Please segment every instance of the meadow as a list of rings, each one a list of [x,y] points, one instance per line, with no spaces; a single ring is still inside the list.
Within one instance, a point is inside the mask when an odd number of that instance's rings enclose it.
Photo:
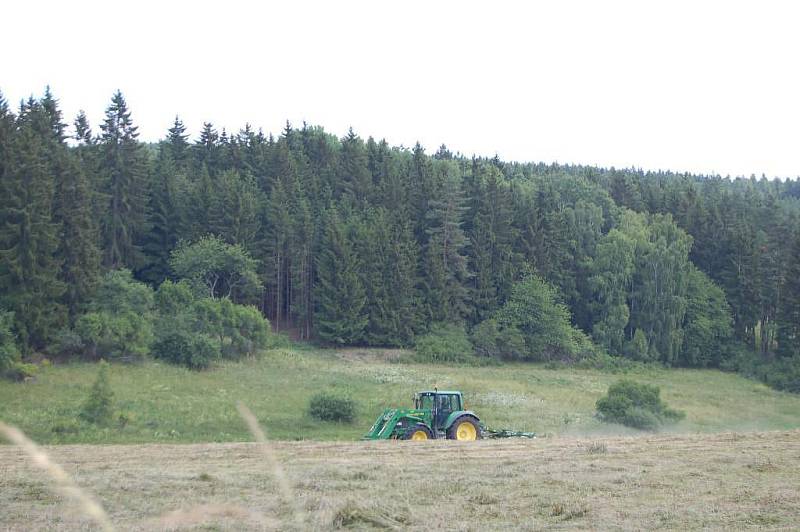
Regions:
[[[152,361],[135,364],[112,364],[109,376],[114,395],[114,422],[101,428],[77,419],[97,372],[97,364],[75,363],[45,367],[33,381],[21,383],[0,382],[0,420],[18,427],[36,441],[45,444],[88,443],[196,443],[249,441],[250,434],[234,409],[238,400],[250,407],[272,440],[357,440],[385,407],[410,405],[413,392],[434,387],[463,390],[466,403],[489,427],[533,431],[540,435],[594,435],[636,434],[632,429],[601,423],[594,415],[595,402],[611,384],[623,377],[661,386],[662,396],[670,406],[687,412],[684,420],[666,430],[679,433],[794,429],[800,427],[800,396],[773,390],[760,383],[716,370],[642,368],[623,374],[606,371],[517,363],[483,367],[410,364],[401,361],[408,353],[370,349],[322,350],[295,346],[267,351],[257,359],[223,363],[207,371],[198,372]],[[308,399],[319,391],[331,391],[352,397],[358,408],[355,422],[347,424],[316,421],[307,414]]]

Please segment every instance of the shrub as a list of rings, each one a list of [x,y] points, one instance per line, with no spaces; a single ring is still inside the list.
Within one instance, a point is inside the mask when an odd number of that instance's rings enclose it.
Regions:
[[[255,307],[235,304],[227,298],[219,301],[222,308],[222,327],[223,333],[228,339],[228,343],[223,346],[222,352],[224,357],[234,359],[253,355],[258,351],[268,347],[270,333],[269,322]]]
[[[213,338],[217,345],[221,358],[236,359],[246,356],[251,356],[269,346],[272,337],[269,322],[255,307],[235,304],[228,298],[219,299],[203,298],[196,301],[191,309],[192,315],[188,320],[192,329]]]
[[[141,357],[147,354],[153,337],[153,291],[147,285],[135,281],[128,270],[115,270],[107,273],[99,283],[95,296],[90,303],[90,311],[76,320],[75,330],[90,358],[102,357],[121,358]]]
[[[349,398],[326,392],[322,392],[313,396],[310,401],[308,411],[309,415],[314,418],[323,421],[343,422],[348,423],[354,420],[356,411],[354,401]]]
[[[571,325],[569,309],[561,302],[556,288],[539,277],[531,274],[514,284],[509,298],[503,306],[494,313],[492,317],[477,325],[473,331],[472,338],[478,354],[503,358],[512,358],[541,361],[573,361],[584,356],[593,349],[590,340]]]
[[[491,357],[503,359],[517,359],[524,358],[526,351],[525,340],[520,331],[515,327],[509,327],[501,328],[496,319],[490,318],[480,323],[472,329],[471,340],[476,353],[480,356]]]
[[[153,356],[171,363],[184,366],[190,369],[199,370],[208,368],[213,360],[219,357],[219,347],[209,336],[202,334],[192,334],[178,329],[165,335],[153,344],[152,349]]]
[[[448,324],[441,324],[433,327],[429,333],[417,338],[415,344],[415,360],[423,362],[446,363],[453,363],[468,362],[474,355],[474,350],[462,325]]]
[[[16,339],[12,329],[14,321],[14,312],[0,311],[0,374],[4,374],[16,366],[20,360],[20,353],[16,343]]]
[[[80,418],[90,423],[102,425],[108,424],[112,417],[113,393],[110,386],[108,378],[108,364],[102,359],[99,364],[99,368],[97,376],[90,393],[79,414]]]
[[[622,380],[610,386],[607,395],[598,400],[596,404],[597,411],[603,421],[622,424],[631,427],[644,430],[655,430],[663,424],[676,421],[684,417],[684,413],[670,409],[660,398],[660,390],[657,386],[637,383],[629,380]]]
[[[8,379],[15,381],[22,381],[34,377],[38,372],[39,368],[34,364],[18,362],[4,372],[4,376]]]
[[[800,393],[800,359],[797,355],[796,357],[780,358],[770,363],[763,364],[759,369],[760,370],[758,376],[768,385],[776,389],[796,393]]]
[[[35,375],[38,369],[36,365],[21,362],[21,355],[16,342],[16,337],[13,332],[14,312],[0,311],[0,376],[11,380],[22,381]]]

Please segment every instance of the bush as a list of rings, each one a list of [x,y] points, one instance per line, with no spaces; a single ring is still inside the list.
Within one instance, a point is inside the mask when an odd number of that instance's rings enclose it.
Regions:
[[[39,368],[34,364],[18,362],[5,371],[3,375],[9,380],[18,381],[22,381],[34,377],[38,372]]]
[[[213,360],[219,357],[219,349],[216,343],[207,335],[199,334],[191,334],[181,330],[176,330],[165,335],[153,344],[152,349],[153,356],[171,363],[184,366],[190,369],[198,370],[207,369]]]
[[[101,425],[105,425],[111,420],[113,411],[112,407],[113,399],[113,393],[110,386],[108,378],[108,364],[102,359],[99,364],[99,368],[97,376],[90,393],[79,414],[80,418],[90,423]]]
[[[526,349],[525,340],[520,331],[515,327],[509,327],[501,328],[496,319],[491,318],[483,321],[473,328],[471,335],[471,340],[475,351],[479,356],[503,359],[520,359],[525,357]]]
[[[767,384],[776,389],[796,393],[800,393],[800,358],[796,357],[780,358],[770,363],[766,363],[759,368],[758,377]]]
[[[13,332],[14,313],[7,311],[0,311],[0,374],[12,378],[14,377],[8,374],[20,363],[20,353],[16,343],[16,338]]]
[[[349,398],[325,392],[316,394],[312,397],[309,404],[308,413],[313,418],[323,421],[343,422],[348,423],[354,421],[356,411],[354,401]]]
[[[194,369],[206,369],[215,358],[237,359],[252,355],[268,347],[272,336],[268,320],[254,307],[235,304],[229,298],[215,299],[201,295],[197,297],[187,281],[176,282],[164,281],[154,296],[158,313],[155,329],[156,340],[151,350],[155,357]]]
[[[513,286],[508,300],[494,315],[500,331],[508,330],[506,341],[511,349],[522,358],[539,361],[562,360],[574,360],[581,350],[575,328],[571,325],[569,308],[561,302],[557,289],[539,276],[530,274]],[[521,339],[525,346],[519,345]]]
[[[90,311],[76,320],[75,330],[90,358],[106,357],[120,359],[145,356],[153,339],[153,291],[147,285],[135,281],[128,270],[115,270],[107,273],[99,283],[96,294],[90,304]]]
[[[227,344],[223,345],[222,351],[223,357],[235,359],[245,356],[252,356],[257,352],[268,347],[270,335],[269,322],[255,307],[235,304],[228,299],[219,300],[221,308],[223,334],[229,339]]]
[[[637,383],[629,380],[622,380],[609,387],[607,395],[598,400],[596,404],[597,411],[603,421],[620,424],[631,427],[644,430],[655,430],[663,424],[677,421],[686,415],[682,412],[676,411],[667,407],[660,398],[660,390],[657,386]]]
[[[433,327],[429,333],[417,338],[415,344],[415,354],[414,359],[421,362],[446,363],[458,363],[469,362],[474,356],[474,351],[463,326],[451,324],[441,324]]]

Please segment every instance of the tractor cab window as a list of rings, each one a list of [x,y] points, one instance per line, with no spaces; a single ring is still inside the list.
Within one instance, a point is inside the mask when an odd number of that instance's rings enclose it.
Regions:
[[[429,394],[424,394],[426,395],[421,395],[417,397],[417,404],[416,408],[423,409],[433,409],[433,405],[434,401],[433,396]]]
[[[460,409],[459,399],[457,395],[453,394],[454,395],[442,395],[438,396],[439,403],[437,404],[438,408],[444,411],[451,412],[456,411]]]

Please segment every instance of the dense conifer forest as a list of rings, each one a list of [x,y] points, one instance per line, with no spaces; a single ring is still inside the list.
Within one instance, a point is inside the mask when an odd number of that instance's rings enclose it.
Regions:
[[[177,118],[158,144],[139,141],[134,114],[119,91],[113,95],[102,124],[89,124],[83,112],[68,122],[49,90],[40,98],[31,98],[14,108],[0,97],[0,365],[8,368],[38,353],[114,359],[176,351],[188,366],[204,367],[194,353],[246,354],[265,342],[256,331],[265,317],[275,331],[327,345],[411,346],[430,333],[467,337],[478,355],[507,359],[569,362],[594,357],[618,357],[673,366],[715,367],[746,372],[787,390],[800,391],[800,182],[796,179],[740,178],[514,161],[459,155],[443,145],[434,153],[362,137],[352,130],[340,138],[317,126],[289,124],[276,137],[247,125],[233,133],[207,123],[195,135]]]

